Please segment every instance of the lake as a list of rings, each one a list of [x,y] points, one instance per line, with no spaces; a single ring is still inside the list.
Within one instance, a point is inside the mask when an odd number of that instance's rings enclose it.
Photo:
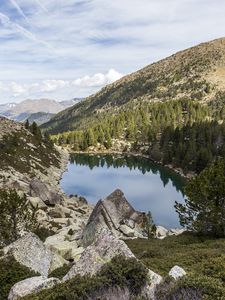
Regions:
[[[89,203],[95,204],[100,199],[104,198],[117,188],[121,189],[124,193],[127,199],[133,206],[137,210],[146,212],[151,211],[154,221],[157,225],[161,225],[168,228],[180,227],[177,213],[175,212],[174,205],[175,201],[184,202],[184,198],[183,189],[186,182],[180,176],[171,170],[160,165],[156,164],[145,158],[133,156],[109,155],[99,155],[73,154],[68,165],[68,169],[63,175],[61,182],[61,187],[67,195],[73,194],[82,195],[87,199]]]

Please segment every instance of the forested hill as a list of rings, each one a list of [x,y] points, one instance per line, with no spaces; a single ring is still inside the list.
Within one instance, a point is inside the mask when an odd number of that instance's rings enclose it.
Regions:
[[[137,106],[144,103],[162,102],[177,99],[190,99],[200,101],[201,103],[220,102],[225,88],[225,37],[224,38],[201,44],[197,46],[178,53],[156,63],[150,65],[139,71],[129,75],[114,83],[105,87],[101,91],[96,94],[91,96],[84,101],[58,114],[42,127],[52,133],[57,133],[87,127],[87,123],[91,123],[104,113],[114,114]]]

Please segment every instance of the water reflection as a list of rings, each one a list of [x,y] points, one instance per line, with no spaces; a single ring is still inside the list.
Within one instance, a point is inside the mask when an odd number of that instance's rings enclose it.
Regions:
[[[104,198],[115,189],[119,188],[124,191],[125,195],[135,208],[142,211],[151,211],[156,223],[168,227],[174,227],[179,226],[178,218],[174,208],[174,200],[183,202],[184,195],[183,192],[184,182],[180,176],[168,169],[154,163],[145,158],[130,156],[95,155],[77,154],[71,156],[71,160],[68,166],[68,171],[64,173],[61,183],[62,187],[67,194],[79,194],[85,196],[89,202],[96,203],[100,198]]]

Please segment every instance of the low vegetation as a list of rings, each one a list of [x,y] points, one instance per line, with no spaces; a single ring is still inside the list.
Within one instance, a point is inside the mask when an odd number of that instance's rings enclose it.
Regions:
[[[108,263],[104,265],[96,275],[91,277],[87,276],[82,277],[78,275],[72,279],[64,283],[58,285],[51,289],[41,291],[41,292],[35,295],[31,295],[24,298],[24,300],[40,300],[44,299],[47,300],[76,300],[89,299],[88,295],[95,295],[97,296],[99,292],[101,293],[108,290],[113,287],[123,289],[128,288],[131,294],[136,299],[142,288],[146,282],[147,278],[147,270],[142,263],[139,262],[134,258],[125,259],[125,258],[121,256],[117,256]]]
[[[204,295],[203,299],[217,300],[224,299],[225,293],[225,239],[218,239],[196,235],[187,232],[177,237],[173,236],[169,237],[163,240],[154,239],[146,240],[144,239],[130,240],[126,242],[137,258],[141,260],[147,267],[163,276],[167,276],[169,271],[174,265],[178,265],[183,268],[188,272],[188,276],[181,280],[176,285],[170,284],[166,289],[164,284],[159,288],[160,299],[174,299],[169,297],[169,293],[172,295],[181,288],[188,287],[194,290],[199,290]],[[167,293],[169,298],[162,298]]]
[[[0,299],[2,300],[6,300],[8,299],[8,295],[11,288],[14,284],[27,278],[35,276],[40,276],[26,267],[21,265],[17,262],[15,261],[13,257],[7,256],[9,257],[1,258],[0,261]]]

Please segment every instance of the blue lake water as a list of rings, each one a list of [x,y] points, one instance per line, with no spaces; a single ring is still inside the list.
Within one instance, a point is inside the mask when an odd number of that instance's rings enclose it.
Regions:
[[[177,213],[175,212],[174,205],[175,201],[184,202],[184,195],[182,191],[184,187],[185,183],[183,179],[172,171],[166,168],[152,162],[144,158],[129,156],[124,156],[75,154],[71,156],[71,160],[68,165],[68,169],[63,175],[61,182],[61,187],[68,195],[73,194],[82,195],[87,199],[89,203],[95,204],[100,199],[104,198],[117,188],[121,189],[124,193],[126,197],[136,210],[145,211],[151,211],[154,220],[157,225],[161,225],[169,228],[180,227]]]

